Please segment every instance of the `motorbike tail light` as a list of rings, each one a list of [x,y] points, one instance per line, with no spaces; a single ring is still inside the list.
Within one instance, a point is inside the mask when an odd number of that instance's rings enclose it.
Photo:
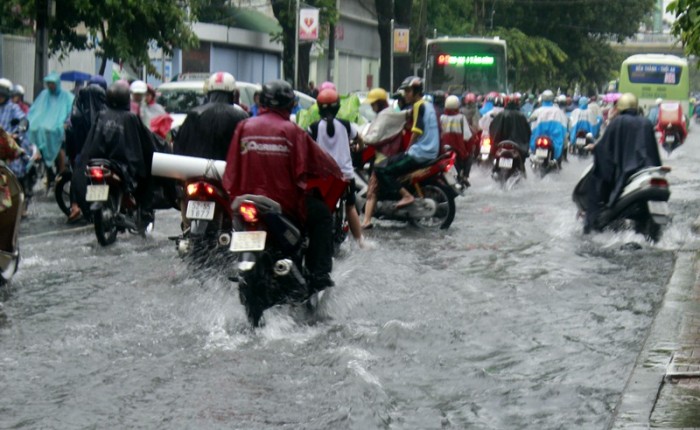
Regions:
[[[215,190],[213,186],[209,184],[206,184],[205,187],[206,193],[210,195],[213,195],[215,192]]]
[[[668,188],[668,182],[666,179],[662,178],[652,178],[650,181],[650,186],[655,187],[664,188]]]
[[[199,183],[191,183],[187,185],[186,190],[188,196],[192,196],[198,193],[199,189]]]
[[[254,223],[258,221],[258,212],[257,208],[254,204],[250,203],[242,203],[239,209],[239,212],[245,221],[249,223]]]
[[[94,179],[100,180],[104,179],[104,172],[102,168],[100,167],[91,167],[89,170],[89,176]]]
[[[445,166],[444,171],[447,172],[454,166],[456,159],[456,155],[453,151],[446,165]]]
[[[543,137],[539,137],[536,141],[536,146],[539,148],[548,148],[551,146],[551,142],[549,138]]]
[[[491,141],[490,137],[486,137],[485,139],[484,137],[483,145],[487,147],[490,147],[491,145]]]

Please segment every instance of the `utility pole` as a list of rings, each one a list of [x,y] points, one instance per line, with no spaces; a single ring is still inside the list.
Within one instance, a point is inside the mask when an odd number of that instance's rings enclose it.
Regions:
[[[296,90],[298,87],[298,79],[299,45],[299,22],[300,4],[300,0],[296,0],[295,13],[295,49],[294,72],[294,82],[293,86]]]

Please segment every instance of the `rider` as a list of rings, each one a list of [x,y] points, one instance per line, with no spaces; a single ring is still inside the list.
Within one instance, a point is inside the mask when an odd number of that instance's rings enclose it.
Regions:
[[[26,115],[28,112],[30,107],[24,100],[25,91],[23,85],[16,84],[12,87],[11,96],[11,101],[20,107],[20,108]]]
[[[654,106],[651,107],[648,112],[647,117],[656,128],[658,121],[660,106],[664,99],[658,98],[655,100]]]
[[[588,108],[589,99],[586,97],[581,97],[578,101],[579,107],[572,112],[569,121],[571,125],[569,136],[569,140],[572,144],[571,149],[576,141],[577,135],[580,132],[584,132],[584,135],[589,133],[594,134],[597,121],[596,115],[592,110]]]
[[[207,103],[191,110],[187,115],[174,142],[173,150],[175,154],[219,160],[225,160],[228,153],[228,149],[235,130],[238,124],[248,116],[242,108],[234,104],[234,95],[237,88],[235,78],[230,73],[218,72],[211,75],[207,84]]]
[[[526,101],[522,106],[520,109],[522,113],[527,117],[525,118],[529,118],[534,109],[534,104],[535,98],[533,94],[530,94],[526,96]]]
[[[147,226],[153,219],[153,186],[150,172],[154,149],[156,145],[154,136],[143,124],[136,114],[130,111],[130,102],[129,87],[117,81],[109,87],[106,93],[106,109],[99,114],[87,137],[80,156],[80,165],[84,166],[89,160],[98,158],[107,159],[119,165],[123,171],[129,188],[134,190],[134,195],[139,205],[142,215],[142,222]],[[80,166],[76,171],[85,171]],[[76,180],[79,175],[74,175],[72,180]],[[83,206],[84,211],[90,208]]]
[[[489,135],[489,132],[491,123],[496,116],[504,110],[505,102],[505,97],[499,94],[493,98],[493,107],[490,111],[483,115],[479,121],[479,126],[485,135]]]
[[[138,116],[140,116],[141,109],[144,102],[144,98],[146,93],[148,89],[147,85],[144,81],[138,80],[134,80],[130,85],[131,99],[130,110]]]
[[[344,196],[346,216],[352,235],[359,245],[363,246],[362,230],[357,210],[355,206],[356,201],[355,192],[354,170],[350,148],[351,143],[358,137],[357,129],[348,121],[335,118],[340,108],[340,98],[335,90],[327,89],[320,92],[316,99],[319,109],[319,113],[322,119],[311,124],[308,131],[311,136],[337,163],[345,179],[349,184]]]
[[[238,126],[230,145],[224,178],[224,187],[232,198],[249,193],[264,195],[280,203],[285,213],[306,227],[309,241],[306,257],[306,267],[311,272],[310,287],[312,293],[334,285],[331,277],[333,248],[332,237],[332,217],[329,207],[334,206],[340,193],[346,186],[336,162],[312,140],[307,133],[289,120],[295,95],[290,84],[280,79],[263,84],[261,98],[262,112],[257,116],[244,121]]]
[[[468,187],[470,182],[468,181],[472,159],[467,142],[472,138],[472,132],[465,116],[459,111],[460,105],[458,96],[453,95],[449,95],[445,102],[445,112],[440,116],[441,132],[441,144],[448,145],[454,150],[457,157],[455,165],[461,182]]]
[[[507,98],[505,109],[496,115],[490,125],[489,134],[492,140],[491,149],[491,157],[495,156],[496,149],[499,143],[505,140],[510,140],[516,144],[521,155],[521,160],[523,163],[527,155],[531,132],[530,126],[526,117],[520,110],[520,97],[514,94]]]
[[[412,106],[412,119],[411,138],[408,150],[389,158],[383,166],[379,166],[376,170],[380,191],[393,197],[398,193],[402,198],[396,204],[396,208],[403,208],[413,203],[414,199],[410,192],[401,186],[397,178],[402,175],[414,170],[423,163],[435,159],[439,154],[440,143],[437,119],[433,105],[423,99],[423,80],[415,76],[409,76],[402,83],[400,87],[405,93],[404,97],[407,103]],[[366,214],[364,219],[371,219],[371,214]]]
[[[611,206],[621,194],[627,179],[635,173],[644,168],[662,165],[652,125],[646,118],[639,114],[637,97],[630,93],[624,93],[617,102],[618,115],[609,124],[600,140],[594,147],[594,164],[587,181],[587,198],[588,202],[584,227],[584,233],[588,233],[593,229],[599,229],[596,221],[602,209],[607,206]]]
[[[147,128],[151,129],[151,120],[159,116],[167,114],[163,106],[156,102],[156,90],[149,84],[147,84],[147,88],[143,103],[141,106],[139,115],[142,121]]]
[[[568,119],[564,112],[557,106],[553,104],[554,98],[554,93],[550,90],[546,90],[541,94],[542,105],[533,112],[530,119],[532,123],[532,134],[530,140],[530,152],[534,153],[537,139],[542,136],[546,136],[551,139],[554,147],[554,159],[560,162],[563,152],[567,131]]]

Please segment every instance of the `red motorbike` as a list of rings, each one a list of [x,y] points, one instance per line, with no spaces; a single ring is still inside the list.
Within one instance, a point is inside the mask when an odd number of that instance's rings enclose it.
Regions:
[[[657,128],[660,132],[660,143],[669,155],[674,150],[682,144],[687,136],[687,132],[684,115],[680,103],[674,102],[662,103],[659,107],[659,115]]]

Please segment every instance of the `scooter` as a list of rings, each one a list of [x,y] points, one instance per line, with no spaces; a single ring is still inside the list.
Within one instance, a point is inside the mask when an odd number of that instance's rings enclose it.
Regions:
[[[516,180],[526,177],[525,166],[517,144],[509,140],[505,140],[498,143],[495,152],[494,163],[492,171],[492,177],[503,186],[511,179]]]
[[[589,145],[594,143],[594,137],[592,133],[581,130],[577,132],[574,143],[571,147],[572,153],[581,157],[585,157],[589,155],[589,151],[585,148]]]
[[[541,136],[536,139],[536,146],[535,153],[530,156],[531,167],[534,172],[538,173],[541,178],[551,171],[560,169],[560,165],[558,161],[554,159],[554,147],[551,138],[547,136]]]
[[[70,193],[73,171],[69,164],[65,170],[58,175],[55,180],[54,196],[60,210],[67,216],[69,216],[71,211],[71,191]]]
[[[4,207],[0,206],[0,287],[9,281],[16,272],[19,264],[20,256],[18,237],[21,217],[25,198],[20,183],[10,168],[0,159],[0,195],[9,196],[9,207]]]
[[[648,239],[655,242],[660,239],[663,227],[671,221],[671,217],[668,206],[668,202],[671,193],[666,175],[671,171],[671,167],[663,166],[642,169],[628,179],[620,196],[612,205],[603,209],[595,223],[596,227],[602,229],[621,229],[631,223],[635,231],[642,234]],[[584,173],[575,188],[572,197],[579,210],[579,213],[585,213],[588,205],[587,198],[587,182],[593,167],[592,164]]]
[[[683,131],[681,126],[669,124],[661,129],[660,142],[662,146],[667,153],[669,155],[683,143]]]
[[[492,142],[490,137],[486,134],[482,134],[481,140],[479,148],[479,152],[477,158],[477,162],[482,165],[486,165],[490,164],[488,160],[491,160],[491,150]]]

